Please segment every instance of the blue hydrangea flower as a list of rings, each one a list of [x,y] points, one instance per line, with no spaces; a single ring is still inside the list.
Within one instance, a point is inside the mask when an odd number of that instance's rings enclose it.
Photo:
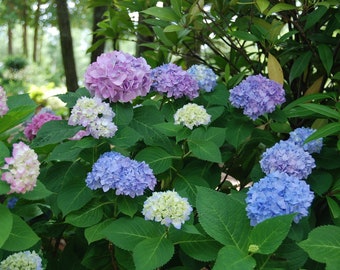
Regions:
[[[13,209],[14,208],[16,204],[19,199],[20,198],[14,197],[10,197],[12,198],[9,198],[7,202],[7,206],[9,209]]]
[[[301,127],[302,128],[298,128],[293,131],[289,133],[290,137],[288,140],[293,142],[297,145],[303,148],[303,149],[311,154],[314,153],[320,153],[321,150],[323,145],[323,139],[321,138],[305,143],[304,142],[308,137],[316,131],[316,130],[311,128]]]
[[[169,64],[164,64],[156,68],[151,71],[152,83],[152,89],[160,93],[166,93],[168,97],[172,97],[176,99],[186,96],[191,100],[199,96],[199,87],[197,82],[188,72],[184,70],[180,67],[172,63],[167,63]]]
[[[314,198],[314,194],[310,190],[309,185],[304,181],[292,176],[290,176],[284,173],[275,172],[266,176],[252,186],[247,193],[246,201],[247,205],[246,207],[247,215],[250,220],[250,224],[254,226],[263,221],[270,218],[283,215],[296,213],[297,214],[294,218],[294,222],[298,223],[302,217],[308,216],[308,210]]]
[[[187,71],[188,73],[194,77],[197,81],[200,89],[201,89],[207,92],[211,92],[214,88],[216,86],[218,77],[211,68],[208,67],[204,65],[192,65]]]
[[[285,92],[283,88],[280,84],[261,75],[253,75],[249,76],[238,85],[230,90],[230,95],[229,99],[232,105],[238,108],[243,108],[243,113],[253,120],[255,120],[260,116],[266,113],[269,113],[274,111],[277,105],[281,105],[285,100]]]
[[[124,156],[117,152],[106,152],[100,156],[98,160],[94,164],[91,172],[88,173],[86,180],[86,184],[90,189],[95,190],[101,188],[105,193],[110,189],[116,190],[116,195],[127,195],[133,198],[142,195],[147,188],[153,190],[157,182],[157,181],[150,167],[144,162],[139,162]]]
[[[286,173],[291,176],[297,177],[299,179],[306,179],[316,165],[313,157],[307,152],[303,150],[303,148],[296,145],[292,142],[288,141],[281,141],[276,143],[273,147],[269,148],[264,152],[260,161],[260,165],[264,173],[269,174],[275,172],[281,172]]]

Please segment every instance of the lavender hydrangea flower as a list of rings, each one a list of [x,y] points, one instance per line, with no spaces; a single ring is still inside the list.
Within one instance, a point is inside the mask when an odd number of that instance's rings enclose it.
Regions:
[[[104,137],[109,138],[113,137],[117,130],[117,126],[111,121],[115,115],[108,103],[104,102],[98,97],[91,98],[85,97],[80,97],[77,101],[71,112],[68,122],[69,125],[80,125],[86,128],[86,131],[77,134],[71,138],[72,140],[76,139],[80,139],[82,136],[86,136],[90,134],[95,138]]]
[[[243,108],[243,113],[253,120],[256,120],[260,116],[266,113],[269,113],[274,111],[277,105],[281,105],[285,100],[285,92],[282,86],[278,83],[272,80],[266,78],[261,75],[253,75],[249,76],[238,85],[230,90],[230,95],[229,99],[232,105],[238,108]]]
[[[185,104],[182,108],[178,109],[174,115],[175,124],[181,124],[181,123],[190,129],[191,129],[195,126],[204,125],[206,125],[210,123],[211,116],[207,113],[204,107],[196,104],[194,103]]]
[[[152,81],[151,88],[160,93],[166,93],[168,98],[172,97],[176,99],[186,96],[191,100],[199,96],[199,87],[197,82],[188,72],[184,70],[180,67],[172,63],[167,63],[169,64],[164,64],[156,68],[151,71]]]
[[[197,81],[198,82],[199,88],[207,92],[211,92],[214,88],[216,86],[218,77],[211,68],[208,67],[204,65],[192,65],[187,71],[188,73],[194,77]]]
[[[88,173],[86,180],[86,184],[90,189],[95,190],[100,188],[105,192],[112,189],[116,190],[116,195],[127,195],[133,198],[142,195],[147,188],[153,190],[157,182],[157,181],[150,167],[144,162],[139,162],[124,156],[117,152],[106,152],[100,156],[98,160],[94,164],[91,172]]]
[[[36,136],[40,128],[47,122],[54,120],[60,120],[62,119],[61,116],[58,116],[52,113],[46,112],[41,112],[43,113],[39,113],[34,116],[29,124],[25,127],[24,132],[25,136],[30,140],[33,140]]]
[[[4,170],[0,180],[6,181],[10,185],[10,189],[9,193],[25,193],[29,191],[33,190],[36,185],[38,174],[39,176],[40,171],[39,167],[40,165],[37,154],[24,143],[21,142],[13,144],[13,148],[12,157],[5,158],[6,164],[0,169]]]
[[[34,251],[26,251],[22,252],[18,252],[11,255],[6,258],[5,260],[1,261],[0,265],[0,269],[3,270],[15,270],[13,269],[22,270],[42,270],[42,260],[40,256]]]
[[[147,198],[144,204],[142,212],[146,220],[154,220],[168,227],[172,224],[176,229],[180,229],[182,225],[185,221],[189,220],[191,212],[193,210],[191,206],[188,202],[187,198],[182,198],[177,192],[173,191],[166,191],[164,192],[153,192],[152,196]]]
[[[85,85],[92,95],[99,97],[102,99],[108,99],[112,102],[129,102],[139,96],[144,96],[149,92],[151,84],[151,79],[150,75],[151,69],[143,57],[136,58],[129,54],[118,51],[112,51],[114,52],[104,53],[99,56],[96,61],[88,67],[85,73]]]
[[[293,142],[287,141],[281,141],[276,143],[273,147],[269,148],[264,152],[260,161],[260,165],[264,173],[269,174],[275,172],[283,172],[300,179],[305,179],[312,173],[312,169],[316,167],[315,161],[313,157],[301,147],[296,146]]]
[[[302,147],[303,149],[311,154],[314,153],[320,153],[321,150],[323,145],[323,139],[321,138],[305,143],[304,142],[308,137],[316,131],[316,130],[311,128],[301,127],[302,128],[298,128],[293,131],[289,133],[290,137],[288,140],[293,142],[298,146]]]
[[[3,87],[0,86],[0,117],[1,117],[7,113],[9,109],[7,105],[7,97],[6,93],[3,88]]]
[[[290,176],[284,173],[275,172],[266,176],[252,186],[247,193],[246,201],[247,205],[246,207],[247,215],[250,220],[250,224],[254,226],[263,221],[270,218],[283,215],[296,213],[297,214],[294,218],[294,222],[298,223],[302,217],[308,216],[308,210],[314,198],[314,194],[310,190],[309,185],[304,181],[292,176]]]

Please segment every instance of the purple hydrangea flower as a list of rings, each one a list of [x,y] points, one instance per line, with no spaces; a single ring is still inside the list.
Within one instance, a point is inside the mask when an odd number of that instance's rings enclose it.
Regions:
[[[116,190],[116,195],[127,195],[133,198],[142,195],[147,188],[153,190],[157,182],[152,170],[150,169],[149,165],[144,162],[139,162],[124,156],[117,152],[106,152],[100,156],[98,160],[94,164],[91,172],[88,173],[86,180],[86,185],[93,190],[101,188],[105,193],[110,189]]]
[[[7,97],[6,93],[3,88],[3,87],[0,86],[0,117],[1,117],[7,113],[9,108],[8,109],[7,102]]]
[[[314,194],[310,190],[309,185],[304,181],[292,176],[290,176],[284,173],[275,172],[266,176],[252,186],[247,193],[246,201],[247,205],[246,207],[247,215],[250,220],[250,224],[254,226],[263,221],[270,218],[283,215],[296,213],[294,220],[297,224],[301,218],[308,215],[308,210],[314,198]]]
[[[24,132],[25,135],[29,140],[33,140],[36,136],[39,130],[42,126],[44,124],[47,122],[54,120],[60,120],[63,118],[60,116],[58,116],[52,113],[46,112],[42,112],[37,114],[32,118],[32,119],[30,123],[25,127]]]
[[[172,63],[164,64],[152,70],[151,74],[152,78],[152,89],[160,93],[166,93],[167,97],[180,98],[185,96],[192,100],[194,98],[198,97],[199,93],[199,87],[197,82],[188,72],[184,70],[180,67]]]
[[[217,83],[217,76],[212,69],[204,65],[193,65],[186,71],[195,78],[197,81],[200,89],[201,89],[207,92],[211,92],[213,90]]]
[[[288,141],[280,141],[272,147],[267,149],[263,154],[260,163],[262,169],[264,173],[269,174],[275,172],[279,172],[286,173],[290,176],[298,177],[296,178],[301,179],[306,179],[316,165],[314,159],[308,152],[304,151],[302,147],[299,147],[292,142]]]
[[[99,97],[102,99],[108,99],[112,102],[130,102],[138,96],[144,96],[149,92],[151,84],[151,79],[150,75],[151,69],[143,57],[136,58],[129,54],[118,51],[112,51],[114,52],[104,53],[99,56],[96,61],[88,67],[85,73],[85,85],[93,96]]]
[[[285,92],[282,86],[278,83],[272,80],[266,78],[261,75],[253,75],[249,76],[238,85],[230,90],[230,97],[229,99],[232,105],[238,108],[243,108],[243,113],[253,120],[256,120],[260,116],[266,113],[269,113],[274,111],[277,105],[281,105],[285,100]]]
[[[305,143],[304,142],[308,137],[316,131],[316,130],[311,128],[301,127],[302,128],[298,128],[293,131],[289,133],[290,137],[288,140],[293,142],[298,146],[302,147],[303,149],[311,154],[314,153],[320,153],[321,150],[323,145],[323,139],[321,138]]]

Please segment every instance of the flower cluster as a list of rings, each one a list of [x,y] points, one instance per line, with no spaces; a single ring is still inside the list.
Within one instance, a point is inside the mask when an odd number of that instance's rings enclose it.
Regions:
[[[152,81],[152,89],[160,93],[166,93],[168,98],[172,97],[176,99],[180,98],[185,96],[191,99],[198,97],[199,93],[199,87],[197,82],[188,72],[184,70],[180,67],[172,63],[168,63],[155,68],[151,71]]]
[[[247,193],[246,203],[247,202],[246,210],[248,218],[250,219],[250,224],[254,226],[263,221],[270,218],[283,215],[296,213],[294,220],[297,224],[301,218],[308,215],[308,210],[314,198],[313,192],[310,191],[309,185],[305,182],[293,176],[290,176],[285,173],[275,172],[266,176],[252,186]]]
[[[0,265],[0,269],[3,270],[42,270],[42,260],[38,254],[34,251],[25,251],[23,252],[18,252],[11,255],[6,258],[5,260],[1,261]]]
[[[102,99],[108,99],[112,102],[127,102],[131,101],[138,96],[144,96],[149,92],[151,84],[151,78],[150,76],[151,68],[146,62],[144,58],[136,58],[129,54],[118,51],[112,51],[114,52],[104,53],[99,56],[96,61],[88,67],[85,73],[85,85],[93,96],[99,97]]]
[[[316,165],[314,159],[308,152],[304,151],[302,147],[297,147],[293,142],[289,141],[280,141],[272,147],[267,149],[263,154],[260,163],[261,167],[264,173],[269,174],[275,172],[279,172],[286,173],[290,176],[298,177],[296,178],[301,179],[306,179]]]
[[[210,123],[211,116],[206,112],[205,108],[194,103],[185,104],[182,108],[178,109],[174,115],[175,124],[181,124],[181,123],[190,129],[191,129],[195,126],[204,125],[206,125]]]
[[[266,78],[261,75],[253,75],[249,76],[238,85],[230,90],[230,97],[229,99],[232,105],[238,108],[242,108],[244,109],[243,113],[253,120],[256,120],[260,116],[266,113],[269,113],[274,111],[277,105],[279,105],[285,102],[285,92],[281,84]]]
[[[39,113],[34,116],[29,124],[25,127],[24,132],[25,136],[30,140],[33,140],[36,136],[40,128],[47,122],[54,120],[60,120],[62,119],[61,116],[58,116],[52,113],[46,112],[41,112],[43,113]]]
[[[37,178],[40,172],[39,166],[40,165],[37,154],[24,143],[22,142],[17,143],[13,144],[13,150],[12,157],[5,158],[6,164],[2,168],[4,171],[0,179],[10,184],[10,189],[9,193],[25,193],[32,190],[36,186]]]
[[[91,98],[85,97],[80,97],[77,101],[71,112],[68,124],[73,126],[78,125],[85,127],[87,132],[86,132],[81,135],[91,134],[95,138],[104,137],[109,138],[113,136],[117,130],[117,126],[111,121],[115,115],[111,108],[109,104],[104,102],[98,97]]]
[[[8,109],[7,102],[7,97],[6,93],[3,88],[3,87],[0,86],[0,117],[1,117],[7,113],[9,108]]]
[[[116,190],[116,195],[127,195],[133,198],[142,195],[147,188],[153,190],[157,182],[157,181],[150,167],[144,162],[139,162],[124,156],[117,152],[106,152],[100,156],[98,160],[94,164],[91,172],[88,173],[86,180],[86,185],[93,190],[101,188],[105,193],[110,189]]]
[[[180,229],[182,225],[185,221],[189,220],[192,209],[191,205],[188,203],[187,198],[182,198],[177,192],[173,191],[166,191],[164,192],[153,192],[152,196],[147,198],[144,204],[142,212],[146,220],[154,220],[158,222],[169,227],[172,223],[175,228]]]
[[[288,140],[293,142],[298,146],[302,147],[303,149],[311,154],[314,153],[320,153],[321,150],[323,145],[323,139],[321,138],[305,143],[304,142],[308,137],[316,131],[316,130],[311,128],[301,127],[302,128],[298,128],[293,131],[289,133],[290,136]]]
[[[207,92],[211,92],[214,88],[216,86],[218,77],[217,76],[212,69],[204,65],[192,65],[187,71],[188,73],[194,77],[197,82],[198,82],[199,88]]]

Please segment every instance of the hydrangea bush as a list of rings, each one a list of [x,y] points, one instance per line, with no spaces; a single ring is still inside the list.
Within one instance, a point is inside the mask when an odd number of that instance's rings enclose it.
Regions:
[[[228,67],[222,71],[203,65],[186,65],[180,60],[155,65],[154,61],[115,50],[103,54],[87,68],[83,87],[74,92],[59,95],[69,112],[68,117],[49,114],[47,118],[27,94],[12,96],[6,95],[6,89],[0,88],[0,189],[1,195],[0,270],[14,265],[20,269],[24,262],[31,264],[24,269],[105,269],[140,270],[165,269],[170,270],[219,269],[335,269],[339,265],[340,209],[338,202],[340,186],[339,97],[330,93],[316,93],[314,88],[301,97],[291,98],[291,78],[283,72],[278,61],[268,54],[266,67],[260,72],[251,72],[240,69],[236,76],[228,76]],[[171,1],[171,6],[156,10],[161,13],[167,10],[165,18],[169,18],[177,1]],[[237,35],[254,39],[241,31]],[[171,24],[166,33],[175,27],[180,25]],[[188,22],[196,21],[187,16]],[[198,10],[192,8],[189,15]]]

